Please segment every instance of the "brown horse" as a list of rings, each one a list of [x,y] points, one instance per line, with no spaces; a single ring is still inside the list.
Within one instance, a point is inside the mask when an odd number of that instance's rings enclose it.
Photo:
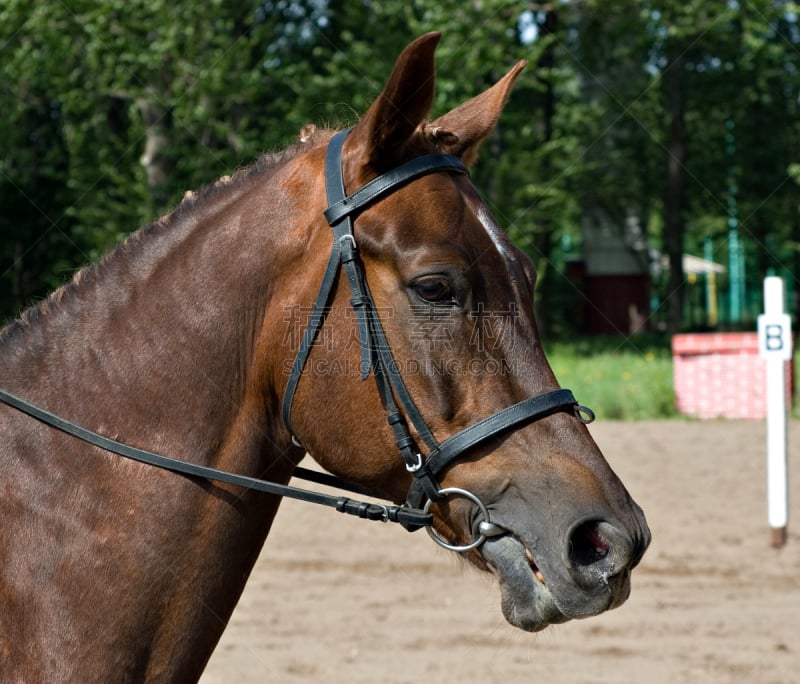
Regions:
[[[646,521],[593,442],[569,390],[560,390],[541,349],[532,311],[533,267],[500,230],[463,171],[494,126],[522,63],[486,92],[435,120],[426,120],[433,97],[433,55],[439,36],[430,33],[403,51],[383,92],[347,137],[307,128],[296,145],[183,202],[173,213],[139,233],[0,333],[0,388],[106,437],[181,460],[286,484],[306,450],[329,471],[375,494],[407,505],[379,510],[426,513],[438,539],[499,579],[504,614],[513,625],[529,630],[615,608],[629,596],[630,574],[650,540]],[[197,679],[225,627],[278,509],[280,497],[237,485],[174,472],[120,457],[0,403],[0,680],[34,682],[188,681]]]

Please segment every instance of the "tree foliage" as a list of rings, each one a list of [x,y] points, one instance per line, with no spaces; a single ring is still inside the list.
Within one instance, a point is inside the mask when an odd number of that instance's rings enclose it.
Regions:
[[[9,316],[62,281],[76,267],[100,254],[125,234],[163,214],[188,189],[204,185],[267,152],[288,144],[305,122],[338,125],[352,123],[378,93],[399,51],[413,38],[432,29],[445,34],[437,54],[439,76],[434,116],[480,92],[520,59],[529,60],[497,131],[486,145],[473,177],[501,223],[538,265],[542,321],[556,329],[568,322],[570,296],[579,296],[563,274],[564,261],[579,246],[581,217],[598,207],[621,224],[634,214],[654,247],[672,255],[672,277],[655,282],[663,305],[653,317],[679,326],[685,282],[679,255],[713,244],[716,261],[726,260],[730,207],[734,199],[752,290],[769,269],[788,275],[800,272],[800,222],[797,211],[798,121],[800,27],[794,4],[777,0],[683,0],[519,4],[500,1],[236,0],[212,0],[200,6],[179,0],[6,0],[0,8],[0,40],[5,75],[0,101],[0,315]]]

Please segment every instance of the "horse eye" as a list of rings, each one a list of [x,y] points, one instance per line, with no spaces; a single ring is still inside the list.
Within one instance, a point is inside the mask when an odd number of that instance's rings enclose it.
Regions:
[[[421,278],[414,282],[412,286],[415,293],[419,298],[426,302],[434,304],[456,304],[451,282],[445,276],[430,276]]]

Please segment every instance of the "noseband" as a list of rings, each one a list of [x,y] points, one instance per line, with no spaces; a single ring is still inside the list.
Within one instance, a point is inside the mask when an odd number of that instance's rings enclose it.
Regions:
[[[353,223],[359,212],[419,177],[433,173],[468,174],[461,160],[451,155],[435,154],[416,158],[370,181],[351,194],[346,195],[341,159],[343,144],[349,131],[345,130],[332,137],[326,152],[325,173],[328,208],[324,213],[333,232],[333,244],[318,295],[292,367],[282,403],[283,420],[292,435],[291,410],[294,396],[315,339],[324,322],[340,270],[344,271],[350,289],[351,305],[355,311],[361,352],[360,372],[362,381],[373,372],[398,449],[407,469],[414,477],[406,499],[406,508],[428,510],[431,503],[452,495],[465,497],[477,505],[483,516],[476,538],[466,546],[453,546],[437,536],[429,525],[428,531],[436,542],[452,550],[463,551],[480,545],[488,535],[501,534],[506,531],[490,521],[488,509],[476,495],[459,488],[441,488],[437,478],[446,468],[469,450],[500,434],[558,412],[569,412],[586,424],[595,418],[590,409],[579,405],[570,390],[558,389],[528,398],[465,428],[440,443],[435,438],[407,390],[385,334],[358,255]],[[407,419],[428,449],[427,458],[423,456],[410,432]]]

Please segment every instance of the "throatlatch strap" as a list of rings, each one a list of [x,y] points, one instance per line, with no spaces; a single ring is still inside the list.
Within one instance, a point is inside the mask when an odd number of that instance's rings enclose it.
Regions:
[[[333,227],[333,242],[330,255],[308,324],[304,331],[298,350],[294,360],[282,401],[282,417],[287,428],[294,435],[291,423],[291,410],[295,393],[313,345],[327,315],[332,294],[337,281],[340,268],[344,267],[352,294],[351,302],[356,312],[362,359],[360,372],[363,379],[367,377],[371,363],[369,337],[366,309],[366,301],[358,272],[356,245],[352,232],[352,224],[348,221]],[[337,135],[330,141],[325,167],[326,186],[340,186],[339,192],[345,192],[341,181],[336,178],[342,174],[328,160],[332,152],[338,165],[344,136]]]
[[[339,272],[340,262],[340,246],[335,239],[330,256],[324,273],[322,282],[307,325],[303,333],[287,384],[282,403],[282,417],[287,428],[294,435],[291,424],[291,409],[296,389],[311,350],[318,333],[322,326],[327,312],[328,301]]]

